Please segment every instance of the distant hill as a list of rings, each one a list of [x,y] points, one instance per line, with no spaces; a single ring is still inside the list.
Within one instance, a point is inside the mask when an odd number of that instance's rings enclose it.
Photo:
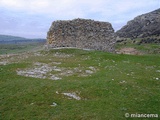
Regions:
[[[151,36],[160,36],[160,9],[157,9],[157,10],[144,14],[141,15],[136,17],[132,20],[127,23],[127,25],[126,25],[116,32],[116,33],[119,37],[130,38],[146,37]]]
[[[26,38],[14,36],[8,35],[0,35],[0,41],[7,41],[20,40],[28,40]]]
[[[42,38],[38,39],[30,39],[16,36],[6,35],[0,35],[0,44],[17,44],[22,43],[35,42],[44,42],[47,40],[45,39],[40,39]]]

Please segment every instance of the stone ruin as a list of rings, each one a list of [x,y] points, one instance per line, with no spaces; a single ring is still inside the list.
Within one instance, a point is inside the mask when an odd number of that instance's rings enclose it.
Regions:
[[[89,49],[105,51],[112,52],[114,51],[114,47],[116,40],[114,34],[114,29],[113,29],[111,24],[107,22],[101,22],[88,19],[75,19],[73,20],[68,20],[64,21],[58,20],[60,21],[54,21],[51,26],[47,34],[47,44],[49,47],[49,48],[68,47],[72,47],[84,49]]]

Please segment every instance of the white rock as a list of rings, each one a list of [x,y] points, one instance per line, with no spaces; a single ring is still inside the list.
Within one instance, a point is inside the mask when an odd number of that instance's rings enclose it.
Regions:
[[[63,70],[57,68],[53,70],[59,72]]]
[[[59,94],[58,90],[57,92],[56,90],[56,94]]]
[[[35,104],[33,103],[29,104],[31,105]]]
[[[93,71],[89,70],[85,70],[86,73],[89,74],[93,74]]]
[[[126,81],[120,81],[121,85],[123,83],[126,83]]]
[[[60,80],[62,78],[57,77],[54,75],[53,75],[49,78],[52,80]]]
[[[160,70],[156,70],[156,72],[160,72]]]
[[[64,95],[72,98],[77,100],[81,100],[81,98],[74,92],[72,93],[61,93]]]
[[[49,106],[53,107],[57,106],[57,103],[53,102],[52,105]]]
[[[60,62],[52,62],[52,64],[59,65],[62,63]]]

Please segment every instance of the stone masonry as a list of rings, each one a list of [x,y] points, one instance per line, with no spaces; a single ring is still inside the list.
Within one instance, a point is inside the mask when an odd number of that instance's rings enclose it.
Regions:
[[[58,20],[60,21],[54,21],[51,26],[47,34],[47,45],[53,48],[62,47],[73,47],[85,49],[89,49],[105,51],[112,52],[114,51],[114,47],[116,40],[114,34],[114,29],[113,29],[111,24],[107,22],[101,22],[88,19],[76,19],[72,20],[68,20],[64,21]]]

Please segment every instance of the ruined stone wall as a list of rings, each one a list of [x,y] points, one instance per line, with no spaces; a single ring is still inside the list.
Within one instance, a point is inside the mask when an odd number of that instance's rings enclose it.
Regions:
[[[59,47],[72,47],[88,49],[100,50],[105,51],[112,52],[114,51],[114,47],[115,41],[114,31],[110,23],[106,22],[101,22],[92,20],[84,19],[73,19],[75,20],[65,21],[57,21],[53,22],[47,34],[47,43],[54,48]]]

